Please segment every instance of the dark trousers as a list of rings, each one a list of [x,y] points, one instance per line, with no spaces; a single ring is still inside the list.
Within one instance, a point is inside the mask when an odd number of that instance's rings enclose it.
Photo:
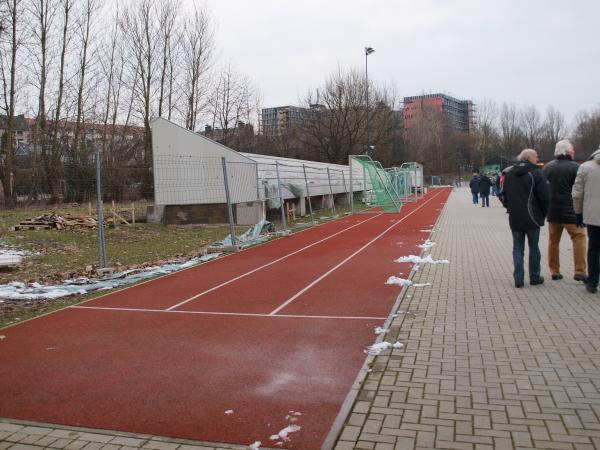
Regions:
[[[525,238],[527,238],[529,249],[529,272],[530,280],[540,278],[540,271],[541,255],[539,247],[539,242],[540,228],[536,228],[531,230],[512,230],[513,242],[514,281],[524,281],[524,266]]]
[[[474,193],[472,193],[473,203],[474,204],[478,204],[478,193],[476,192]]]
[[[489,195],[481,194],[480,193],[482,203],[482,207],[486,206],[489,207]]]
[[[600,226],[587,225],[588,241],[588,250],[587,254],[588,264],[588,284],[593,287],[598,287],[600,271]]]

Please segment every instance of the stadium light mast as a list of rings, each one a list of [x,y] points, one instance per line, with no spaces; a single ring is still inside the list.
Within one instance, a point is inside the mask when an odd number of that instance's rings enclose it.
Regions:
[[[368,70],[368,56],[376,51],[371,47],[365,47],[365,72],[366,94],[366,108],[367,130],[367,150],[366,154],[370,157],[372,157],[372,153],[371,138],[370,121],[369,104],[369,93]]]

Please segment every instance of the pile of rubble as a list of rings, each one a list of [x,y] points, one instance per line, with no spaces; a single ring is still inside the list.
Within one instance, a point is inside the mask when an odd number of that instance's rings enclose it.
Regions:
[[[45,214],[33,218],[25,220],[12,227],[12,231],[51,229],[56,229],[60,230],[64,229],[83,228],[90,228],[97,227],[98,223],[96,218],[89,216],[77,216],[65,215],[64,217],[56,214]]]

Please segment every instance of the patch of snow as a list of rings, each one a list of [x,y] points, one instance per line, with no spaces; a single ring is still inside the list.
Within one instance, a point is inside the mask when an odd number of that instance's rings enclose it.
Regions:
[[[256,441],[248,447],[252,450],[259,450],[262,443],[261,441]]]
[[[391,346],[395,349],[402,349],[404,346],[404,344],[398,341]]]
[[[366,349],[365,352],[366,353],[370,355],[378,355],[383,351],[388,349],[393,345],[386,341],[374,344]]]
[[[297,425],[290,425],[279,431],[278,435],[282,440],[286,440],[290,439],[288,437],[289,433],[297,432],[301,430],[301,426]]]
[[[418,245],[418,247],[423,248],[421,249],[425,250],[429,249],[435,245],[436,245],[436,243],[428,239],[422,244]]]
[[[387,333],[389,330],[389,329],[381,327],[380,328],[379,326],[375,328],[375,334],[377,334],[378,335]]]
[[[433,232],[435,230],[431,229],[422,229],[424,230],[420,230],[420,232],[427,233]]]
[[[7,337],[5,335],[0,335],[0,340],[3,340]]]
[[[424,287],[431,286],[431,283],[427,282],[428,283],[419,283],[413,284],[413,287]]]
[[[394,276],[390,276],[386,282],[385,284],[389,285],[393,285],[408,286],[412,285],[412,281]]]
[[[271,435],[269,439],[272,440],[279,440],[280,438],[278,434],[274,434],[272,435]]]
[[[92,291],[112,289],[116,287],[129,284],[167,274],[208,261],[221,255],[218,253],[211,253],[190,260],[184,263],[168,263],[162,266],[155,266],[137,270],[128,270],[102,278],[91,278],[83,277],[67,280],[59,285],[42,285],[38,283],[26,283],[15,281],[0,286],[0,298],[12,300],[27,300],[54,299],[72,295],[82,295]]]
[[[231,410],[227,410],[224,412],[226,415],[230,415],[233,414],[234,411],[230,409]]]
[[[420,264],[424,263],[433,264],[447,264],[450,262],[447,260],[434,260],[429,254],[424,258],[414,255],[407,256],[403,256],[394,261],[396,262],[403,263],[409,263]]]

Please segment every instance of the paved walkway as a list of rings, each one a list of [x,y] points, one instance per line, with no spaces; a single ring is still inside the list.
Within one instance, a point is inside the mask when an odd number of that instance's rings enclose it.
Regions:
[[[544,230],[541,239],[545,285],[515,289],[512,280],[512,245],[505,212],[496,198],[492,198],[492,206],[486,209],[471,204],[470,192],[463,188],[453,193],[439,220],[432,238],[437,244],[430,252],[435,259],[449,259],[451,264],[425,265],[412,278],[417,283],[432,283],[431,287],[410,288],[404,293],[399,314],[393,321],[385,340],[391,342],[399,340],[405,344],[405,349],[389,351],[375,358],[335,449],[506,449],[521,448],[558,449],[600,449],[600,296],[587,293],[582,284],[574,281],[570,239],[564,234],[561,252],[563,281],[551,281],[546,264],[547,235]]]
[[[514,289],[512,281],[511,239],[504,210],[494,197],[490,208],[474,207],[465,188],[453,193],[439,220],[432,238],[437,244],[430,252],[435,259],[449,259],[451,264],[423,265],[413,278],[416,283],[432,283],[430,287],[409,288],[404,292],[398,315],[393,320],[385,341],[402,341],[406,348],[386,351],[372,360],[370,372],[362,384],[335,449],[471,449],[476,450],[526,448],[555,449],[600,449],[600,295],[587,294],[582,284],[572,281],[573,268],[568,235],[563,238],[562,262],[565,279],[557,282],[549,280],[545,256],[546,234],[541,235],[545,285]],[[161,450],[191,450],[242,447],[222,446],[148,436],[37,426],[31,424],[0,422],[0,450],[53,448],[107,450],[143,448]]]

